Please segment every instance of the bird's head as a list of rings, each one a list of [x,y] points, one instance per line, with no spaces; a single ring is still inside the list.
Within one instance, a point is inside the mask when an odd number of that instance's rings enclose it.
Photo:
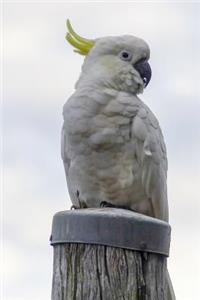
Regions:
[[[68,31],[66,38],[69,43],[75,47],[74,51],[85,56],[86,57],[82,68],[82,73],[78,82],[77,86],[94,84],[97,87],[101,86],[102,87],[110,88],[135,94],[141,93],[148,84],[151,78],[151,68],[148,62],[150,54],[150,50],[149,47],[145,41],[139,38],[129,35],[113,37],[104,37],[93,40],[89,40],[81,37],[74,32],[68,19],[67,22]]]

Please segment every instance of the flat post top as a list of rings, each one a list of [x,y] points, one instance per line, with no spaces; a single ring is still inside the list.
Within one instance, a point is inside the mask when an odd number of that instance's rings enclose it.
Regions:
[[[127,249],[161,254],[169,257],[170,240],[171,230],[169,223],[148,216],[124,209],[114,208],[88,208],[86,209],[80,209],[64,211],[56,213],[53,218],[51,241],[51,245],[67,243],[79,243],[103,245]]]

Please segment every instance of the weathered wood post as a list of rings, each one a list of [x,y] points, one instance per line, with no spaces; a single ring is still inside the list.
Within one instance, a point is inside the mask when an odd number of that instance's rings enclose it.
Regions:
[[[167,300],[166,273],[166,260],[169,253],[170,237],[170,227],[168,223],[143,215],[128,210],[112,208],[103,208],[99,209],[81,209],[77,210],[60,212],[55,215],[53,220],[51,243],[54,249],[53,283],[52,286],[52,300],[163,300]]]

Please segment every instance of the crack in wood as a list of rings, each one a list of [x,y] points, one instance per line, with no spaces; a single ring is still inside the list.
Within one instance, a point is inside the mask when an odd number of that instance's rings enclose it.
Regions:
[[[54,265],[52,291],[52,300],[123,300],[167,300],[166,273],[166,258],[163,256],[149,253],[145,256],[143,252],[134,251],[106,246],[101,245],[79,244],[62,244],[54,246]]]

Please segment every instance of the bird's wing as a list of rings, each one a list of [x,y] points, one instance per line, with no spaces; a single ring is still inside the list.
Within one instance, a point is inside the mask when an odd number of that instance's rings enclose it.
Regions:
[[[77,123],[75,112],[78,116],[79,112],[79,108],[73,108],[73,102],[77,103],[76,102],[76,100],[78,100],[77,96],[73,93],[66,102],[63,107],[63,117],[64,121],[61,133],[61,156],[64,164],[66,177],[67,179],[72,157],[72,152],[73,152],[70,146],[69,137],[69,135],[73,134],[73,132],[79,124]]]
[[[68,155],[66,146],[67,146],[66,138],[65,129],[64,124],[61,132],[61,156],[64,164],[66,176],[67,176],[68,173],[71,160]]]
[[[69,180],[69,176],[68,176],[70,168],[72,156],[70,145],[69,141],[68,143],[69,136],[69,132],[73,126],[71,123],[72,123],[70,119],[72,114],[71,115],[70,107],[70,103],[73,99],[73,95],[69,97],[69,98],[66,102],[63,108],[63,117],[64,121],[61,133],[61,156],[63,161],[65,172],[68,189],[68,191],[70,195],[70,197],[73,202],[74,205],[75,203],[73,190],[72,192],[72,186],[73,186]]]
[[[71,162],[71,158],[69,144],[67,140],[66,127],[66,126],[65,122],[64,122],[61,133],[61,156],[63,161],[65,173],[68,189],[69,194],[72,202],[75,207],[79,207],[79,202],[77,197],[74,193],[73,189],[73,185],[71,181],[70,182],[70,177],[68,176],[70,168]]]
[[[168,212],[167,189],[167,160],[166,149],[162,133],[159,124],[157,120],[151,111],[144,105],[138,112],[136,116],[133,121],[132,130],[132,138],[134,143],[136,147],[136,156],[141,167],[141,172],[142,184],[144,188],[145,192],[151,203],[152,208],[153,212],[153,217],[168,221]]]

